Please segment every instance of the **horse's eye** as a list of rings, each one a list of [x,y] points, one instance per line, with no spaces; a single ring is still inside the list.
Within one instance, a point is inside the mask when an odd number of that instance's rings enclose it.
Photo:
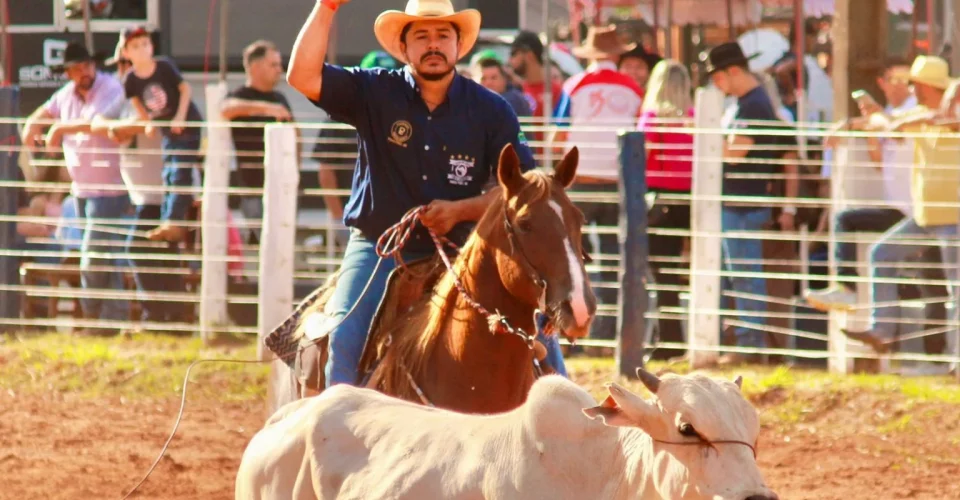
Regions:
[[[516,224],[519,231],[524,232],[530,232],[532,229],[532,225],[529,219],[525,218],[521,218],[516,221]]]
[[[686,437],[695,437],[700,438],[700,435],[692,425],[688,423],[683,423],[677,428],[680,434]]]

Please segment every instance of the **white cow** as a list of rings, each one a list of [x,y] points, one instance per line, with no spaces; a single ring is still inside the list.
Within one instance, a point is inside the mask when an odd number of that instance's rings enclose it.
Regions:
[[[251,441],[243,456],[236,483],[236,499],[340,499],[359,500],[402,499],[673,499],[774,500],[778,497],[765,485],[753,454],[759,431],[758,413],[740,394],[739,384],[698,375],[665,375],[662,380],[644,371],[638,371],[645,384],[657,397],[648,401],[615,384],[608,386],[610,396],[598,407],[587,392],[561,376],[543,377],[534,384],[526,403],[514,411],[490,416],[467,415],[412,404],[366,389],[338,385],[317,396],[285,405]]]

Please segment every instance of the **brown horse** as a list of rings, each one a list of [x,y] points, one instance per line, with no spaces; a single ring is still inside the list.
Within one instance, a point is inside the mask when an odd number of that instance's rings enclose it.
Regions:
[[[551,176],[539,171],[521,173],[519,159],[510,144],[501,153],[497,177],[503,196],[492,203],[453,263],[452,273],[442,265],[434,266],[433,280],[419,280],[430,284],[421,298],[411,304],[409,287],[402,291],[392,276],[361,361],[361,372],[373,370],[366,385],[391,396],[463,412],[488,413],[507,411],[522,404],[535,379],[532,344],[521,334],[514,335],[499,328],[496,319],[502,317],[517,331],[535,333],[535,310],[546,310],[555,329],[570,338],[586,337],[597,306],[584,266],[581,236],[583,216],[564,193],[575,177],[579,154],[574,147],[560,162]],[[316,387],[323,388],[322,369],[326,356],[325,337],[313,357]],[[323,298],[310,307],[315,312],[323,311]],[[471,300],[497,315],[492,318],[476,307]],[[383,311],[387,305],[400,311]],[[310,310],[301,316],[309,319]]]

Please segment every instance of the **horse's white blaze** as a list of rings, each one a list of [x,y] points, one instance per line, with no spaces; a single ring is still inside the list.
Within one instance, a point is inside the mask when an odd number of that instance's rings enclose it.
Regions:
[[[587,324],[590,318],[590,314],[586,303],[585,274],[585,270],[579,261],[573,247],[569,237],[565,235],[564,240],[564,244],[572,285],[570,302],[576,324],[581,327]],[[561,223],[565,226],[562,209],[559,204],[552,200],[548,203],[556,213],[560,219]]]

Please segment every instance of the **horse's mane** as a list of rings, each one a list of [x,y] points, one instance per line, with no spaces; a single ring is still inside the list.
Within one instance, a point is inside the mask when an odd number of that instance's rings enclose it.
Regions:
[[[392,330],[394,334],[389,347],[390,355],[385,357],[394,357],[395,362],[390,366],[383,366],[381,389],[388,393],[401,395],[409,392],[409,382],[406,377],[407,372],[415,378],[421,377],[443,331],[442,324],[447,315],[456,310],[457,301],[462,299],[460,292],[454,292],[456,285],[452,272],[444,272],[431,292],[409,312],[398,318],[398,328]],[[480,258],[496,246],[507,243],[505,238],[499,238],[505,241],[496,241],[493,235],[502,235],[504,213],[507,207],[507,202],[502,193],[489,206],[452,264],[453,270],[467,289],[475,289]],[[550,176],[538,170],[534,170],[523,175],[527,182],[524,187],[515,197],[519,206],[535,202],[550,196],[552,181]]]

